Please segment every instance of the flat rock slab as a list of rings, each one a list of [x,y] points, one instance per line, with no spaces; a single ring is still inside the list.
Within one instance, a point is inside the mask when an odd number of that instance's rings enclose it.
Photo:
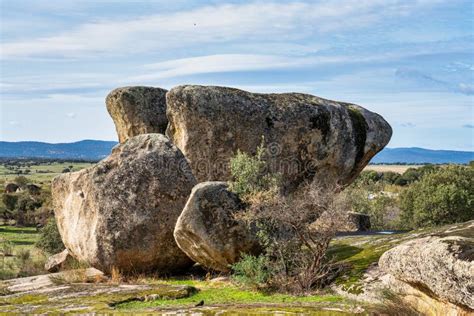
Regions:
[[[95,283],[67,283],[67,278],[82,272],[92,280],[103,275],[100,271],[92,268],[84,270],[77,270],[10,280],[0,283],[1,294],[0,299],[0,313],[29,313],[42,314],[52,312],[58,313],[73,312],[85,313],[90,312],[111,312],[117,304],[133,301],[146,301],[160,299],[176,299],[188,297],[197,291],[194,287],[177,285],[164,285],[120,284],[122,285]]]

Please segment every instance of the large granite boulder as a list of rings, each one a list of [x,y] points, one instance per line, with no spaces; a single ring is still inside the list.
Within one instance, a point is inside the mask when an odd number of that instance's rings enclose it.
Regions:
[[[379,260],[379,265],[382,270],[395,278],[432,297],[436,297],[442,301],[447,301],[467,309],[474,310],[474,238],[455,236],[442,237],[436,236],[429,236],[408,241],[384,253]]]
[[[185,268],[191,265],[192,261],[179,249],[174,240],[173,231],[176,221],[192,189],[196,182],[183,155],[163,134],[144,134],[129,139],[125,143],[115,146],[111,155],[94,166],[77,172],[62,174],[54,179],[52,185],[52,195],[59,232],[66,247],[75,258],[108,273],[114,267],[125,273],[154,271],[162,273]]]
[[[106,103],[107,109],[115,124],[120,143],[125,142],[128,138],[142,134],[153,133],[160,133],[164,134],[167,127],[168,121],[166,115],[166,99],[165,97],[167,90],[159,88],[136,86],[134,87],[126,87],[118,88],[109,93],[106,99]]]
[[[235,215],[245,207],[237,195],[229,191],[225,182],[204,182],[195,186],[177,222],[174,232],[175,239],[178,245],[190,258],[204,266],[219,271],[229,271],[231,265],[237,261],[243,253],[257,254],[260,249],[256,238],[245,225],[236,219]]]
[[[202,86],[177,86],[167,93],[167,114],[169,121],[167,134],[189,161],[194,174],[199,182],[211,180],[228,180],[230,176],[228,165],[230,158],[236,154],[237,150],[253,154],[262,141],[262,135],[267,148],[267,158],[273,171],[282,173],[284,187],[293,191],[301,182],[315,178],[319,181],[347,184],[353,180],[375,154],[389,142],[392,132],[390,125],[379,115],[354,104],[333,101],[306,94],[295,93],[273,94],[259,94],[226,87]]]

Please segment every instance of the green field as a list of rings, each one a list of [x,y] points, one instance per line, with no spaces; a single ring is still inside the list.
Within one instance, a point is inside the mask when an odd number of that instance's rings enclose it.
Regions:
[[[17,169],[13,170],[8,169],[5,164],[0,164],[0,184],[4,184],[10,182],[19,175],[24,176],[30,180],[30,182],[38,184],[45,185],[49,184],[52,179],[56,176],[62,173],[65,168],[72,166],[72,171],[77,171],[95,164],[96,163],[82,162],[52,162],[50,163],[32,164],[24,167],[24,165]],[[24,173],[27,169],[31,171],[28,173]],[[21,174],[18,172],[21,171]]]
[[[19,276],[25,276],[28,274],[36,274],[36,268],[41,268],[44,262],[45,257],[40,250],[34,247],[39,235],[35,227],[26,227],[0,226],[0,279],[7,279]],[[20,257],[25,258],[27,252],[29,252],[29,259],[26,264],[31,266],[25,266],[25,260],[22,261]],[[31,270],[35,267],[35,271]],[[37,272],[42,273],[42,271]]]

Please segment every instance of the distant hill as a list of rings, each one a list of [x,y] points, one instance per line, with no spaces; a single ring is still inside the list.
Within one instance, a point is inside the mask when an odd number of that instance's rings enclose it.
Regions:
[[[430,163],[436,164],[445,163],[454,163],[465,164],[474,159],[474,152],[470,151],[435,150],[426,149],[413,147],[414,148],[385,148],[372,159],[370,163],[415,163],[413,164]]]
[[[5,158],[37,158],[60,159],[83,160],[99,160],[109,155],[112,148],[118,143],[113,141],[85,140],[71,143],[59,143],[55,144],[40,142],[29,141],[15,142],[8,142],[0,141],[0,157]]]
[[[84,140],[79,142],[69,143],[60,143],[56,144],[26,141],[22,142],[6,142],[0,141],[0,158],[36,158],[59,159],[88,160],[99,160],[109,155],[113,146],[118,142],[110,141]],[[438,150],[434,150],[419,148],[386,148],[371,160],[371,163],[411,163],[415,164],[428,163],[467,163],[474,159],[474,152],[464,151]]]

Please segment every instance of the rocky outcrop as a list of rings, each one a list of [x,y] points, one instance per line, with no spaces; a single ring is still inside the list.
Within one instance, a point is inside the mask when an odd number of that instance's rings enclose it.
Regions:
[[[304,181],[314,179],[325,182],[350,183],[376,153],[380,151],[389,141],[392,133],[390,125],[380,116],[357,105],[323,99],[315,96],[297,93],[271,94],[257,94],[231,88],[208,86],[177,86],[167,93],[167,114],[169,121],[167,134],[187,158],[198,181],[217,180],[228,180],[230,176],[228,165],[230,158],[236,154],[237,150],[253,154],[264,139],[271,171],[283,173],[283,187],[292,190]]]
[[[190,266],[192,262],[178,247],[174,241],[173,230],[177,219],[186,202],[187,198],[196,182],[183,155],[163,134],[145,134],[131,138],[114,148],[111,155],[94,166],[77,172],[62,174],[54,179],[52,185],[53,200],[58,228],[65,246],[75,258],[107,273],[114,267],[125,273],[154,271],[163,273],[182,269]]]
[[[237,195],[229,191],[225,182],[204,182],[195,186],[177,222],[174,232],[175,239],[178,245],[190,258],[204,266],[219,271],[229,271],[231,265],[239,259],[242,253],[258,253],[259,247],[256,238],[247,228],[244,224],[235,219],[236,213],[243,209],[244,205]]]
[[[455,236],[442,237],[432,236],[408,241],[384,253],[379,261],[380,268],[397,280],[405,283],[411,287],[441,301],[446,301],[456,305],[466,310],[474,310],[474,238]],[[397,286],[403,290],[404,286]]]
[[[46,271],[51,272],[57,272],[67,264],[67,262],[71,260],[72,258],[69,253],[70,252],[66,249],[65,249],[61,252],[56,254],[49,257],[46,262],[44,267]]]
[[[106,103],[107,109],[115,124],[120,143],[125,142],[128,138],[142,134],[153,133],[160,133],[164,134],[168,123],[166,115],[166,100],[165,95],[167,90],[159,88],[136,86],[134,87],[126,87],[118,88],[109,93],[106,99]]]

